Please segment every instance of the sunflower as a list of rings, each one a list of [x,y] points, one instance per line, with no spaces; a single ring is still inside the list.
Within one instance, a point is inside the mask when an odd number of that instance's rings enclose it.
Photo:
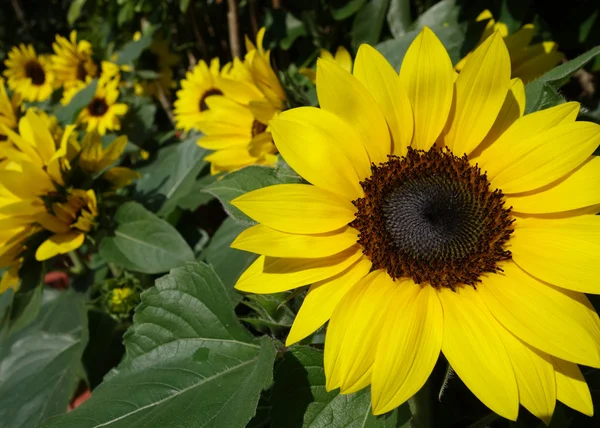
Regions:
[[[20,102],[20,98],[17,94],[13,94],[12,98],[9,98],[6,88],[4,79],[0,77],[0,124],[14,130],[17,125],[18,109]],[[6,135],[0,128],[0,141],[6,140]]]
[[[52,68],[56,77],[57,83],[67,89],[74,87],[80,88],[85,85],[88,80],[97,76],[98,72],[98,68],[92,58],[93,52],[91,42],[84,40],[77,41],[77,32],[73,29],[68,39],[56,34],[56,40],[53,44],[53,49],[55,53],[52,57]]]
[[[497,31],[501,34],[504,40],[510,56],[511,62],[512,77],[520,78],[525,84],[542,75],[560,63],[564,56],[563,53],[559,52],[556,42],[544,42],[532,45],[531,42],[534,35],[535,28],[533,24],[526,24],[514,33],[509,35],[508,28],[504,23],[495,21],[492,14],[489,10],[484,10],[475,20],[479,22],[487,20],[486,26],[480,40],[479,45],[491,35]],[[469,54],[458,63],[454,68],[459,72],[463,67]]]
[[[213,58],[209,65],[201,59],[192,71],[187,71],[185,79],[181,81],[181,88],[176,94],[177,99],[174,103],[174,112],[177,127],[187,131],[193,129],[198,121],[203,118],[203,114],[208,108],[206,102],[206,98],[213,95],[222,95],[220,63],[218,58]]]
[[[343,46],[339,46],[335,53],[335,57],[331,52],[321,48],[319,58],[320,59],[333,61],[349,72],[352,72],[352,68],[353,62],[352,58],[350,54]],[[314,83],[316,82],[316,70],[309,68],[302,68],[298,71],[309,79]]]
[[[92,100],[80,113],[77,120],[78,123],[85,124],[88,132],[93,131],[97,131],[100,135],[104,135],[107,131],[120,130],[120,117],[126,114],[128,110],[128,106],[123,103],[118,103],[120,78],[118,76],[108,79],[101,76],[98,80],[95,96]]]
[[[209,109],[205,112],[202,119],[197,124],[197,128],[205,134],[198,141],[198,146],[215,151],[204,159],[211,163],[211,173],[215,174],[224,171],[229,172],[252,164],[273,165],[277,162],[276,148],[273,143],[271,134],[267,130],[267,125],[255,119],[249,107],[240,104],[224,96],[212,96],[205,99]]]
[[[540,419],[550,420],[557,400],[588,415],[594,412],[589,391],[577,364],[600,368],[600,320],[583,292],[600,293],[596,280],[600,274],[600,217],[594,215],[600,203],[600,158],[591,156],[600,141],[600,126],[576,121],[579,103],[568,103],[524,116],[525,88],[519,79],[510,80],[510,59],[503,39],[497,31],[473,51],[457,78],[446,50],[430,29],[425,27],[408,49],[399,76],[376,50],[364,44],[359,50],[352,75],[332,61],[317,61],[317,91],[321,108],[303,107],[284,112],[269,124],[280,155],[310,184],[282,184],[259,189],[236,198],[232,203],[259,223],[240,234],[231,247],[262,254],[240,277],[235,288],[246,292],[273,293],[312,284],[287,339],[287,346],[300,341],[329,320],[324,356],[327,389],[350,393],[371,385],[373,413],[382,414],[402,404],[422,387],[442,353],[459,377],[483,403],[501,416],[515,421],[520,403]]]
[[[28,45],[20,44],[18,47],[14,46],[8,54],[8,59],[5,60],[6,69],[3,74],[7,78],[9,88],[19,94],[24,100],[34,102],[39,101],[43,101],[49,98],[54,89],[54,83],[55,79],[50,67],[50,60],[48,56],[42,55],[37,55],[32,45]]]

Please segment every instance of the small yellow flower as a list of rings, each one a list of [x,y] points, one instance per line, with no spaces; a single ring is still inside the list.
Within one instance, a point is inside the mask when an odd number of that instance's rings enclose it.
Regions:
[[[510,56],[511,62],[512,78],[520,78],[525,84],[542,75],[557,65],[563,59],[564,54],[558,51],[558,45],[554,42],[544,42],[532,45],[530,44],[533,37],[535,28],[533,24],[527,24],[522,27],[516,32],[509,35],[508,28],[504,23],[495,21],[492,14],[489,10],[485,10],[477,17],[477,21],[488,21],[479,42],[478,47],[485,40],[495,32],[498,31],[503,37]],[[458,72],[463,68],[467,58],[473,53],[470,53],[457,64],[455,68]]]
[[[37,55],[32,45],[20,44],[18,47],[14,46],[9,53],[5,63],[7,69],[4,71],[4,75],[7,79],[9,88],[19,94],[24,100],[34,102],[39,101],[43,101],[49,98],[55,87],[55,78],[50,66],[51,62],[49,57],[44,55]]]
[[[132,306],[136,303],[137,299],[135,295],[137,293],[130,287],[124,287],[122,288],[118,288],[112,289],[109,293],[107,301],[107,306],[110,312],[114,314],[125,314],[129,312],[132,308]]]
[[[105,135],[108,131],[119,130],[121,126],[120,121],[120,117],[124,116],[128,110],[128,106],[123,103],[117,103],[119,96],[119,89],[120,80],[119,76],[112,76],[108,78],[101,77],[98,81],[95,95],[91,102],[80,113],[77,119],[78,123],[86,125],[87,132],[96,131],[101,135]]]
[[[70,89],[74,87],[80,88],[85,85],[88,81],[97,76],[98,72],[98,68],[92,58],[93,52],[91,43],[85,40],[81,40],[77,41],[77,32],[73,29],[68,39],[56,34],[56,40],[53,44],[53,48],[55,53],[52,57],[52,67],[58,84],[63,85],[65,89]]]
[[[335,62],[343,68],[352,73],[353,60],[350,54],[343,46],[339,46],[335,53],[335,56],[325,49],[321,49],[319,57],[321,59],[327,60]],[[308,78],[314,83],[316,82],[316,70],[309,68],[303,68],[298,71]]]
[[[65,254],[78,248],[83,244],[86,234],[92,230],[98,212],[95,192],[91,190],[72,189],[68,194],[65,201],[52,203],[50,210],[37,218],[37,222],[45,229],[54,233],[38,247],[35,256],[38,261],[46,260],[59,254]]]

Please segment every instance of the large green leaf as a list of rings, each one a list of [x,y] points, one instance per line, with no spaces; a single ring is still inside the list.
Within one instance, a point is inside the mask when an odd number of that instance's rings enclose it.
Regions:
[[[243,194],[261,188],[277,184],[294,183],[300,182],[301,178],[296,175],[290,174],[288,169],[276,169],[268,167],[258,166],[250,166],[229,174],[220,180],[206,187],[204,191],[214,196],[220,200],[226,212],[237,221],[246,225],[254,224],[253,220],[248,217],[239,210],[229,203],[230,201]]]
[[[277,367],[273,392],[272,407],[273,427],[292,427],[317,428],[331,427],[342,428],[389,428],[396,427],[409,428],[411,416],[407,404],[387,414],[377,417],[373,416],[371,410],[370,389],[366,388],[354,394],[342,395],[335,391],[327,392],[325,388],[325,378],[322,352],[310,347],[294,347],[286,353],[283,360]]]
[[[116,64],[119,65],[131,64],[139,58],[143,51],[149,47],[152,42],[154,32],[154,28],[148,27],[143,33],[139,40],[131,41],[125,44],[122,49],[118,53]],[[127,4],[123,7],[122,7],[120,13],[127,9]],[[124,20],[128,20],[126,17]],[[132,4],[133,2],[128,3]]]
[[[38,316],[26,327],[15,333],[5,336],[0,343],[0,425],[12,428],[32,428],[48,417],[66,412],[68,403],[77,385],[79,379],[80,361],[87,342],[87,320],[84,297],[74,292],[60,292],[46,288]]]
[[[189,137],[180,143],[169,146],[159,150],[156,160],[149,165],[139,170],[142,176],[136,183],[136,191],[140,194],[139,198],[143,199],[162,216],[166,216],[177,207],[179,202],[186,197],[193,191],[197,176],[206,164],[203,159],[207,152],[196,144],[198,136],[194,135]]]
[[[387,19],[388,25],[393,36],[396,38],[400,37],[410,30],[412,20],[410,0],[391,0],[387,15]]]
[[[233,241],[247,226],[237,222],[231,218],[229,216],[212,237],[209,243],[202,253],[202,257],[212,266],[222,281],[229,290],[234,300],[238,302],[242,296],[233,289],[238,278],[246,269],[258,256],[255,254],[231,248],[229,247]]]
[[[152,274],[164,272],[182,265],[187,261],[194,261],[194,255],[192,250],[174,227],[145,209],[142,205],[134,202],[129,202],[119,207],[115,215],[116,228],[112,233],[102,239],[100,247],[100,256],[107,261],[117,264],[131,270]]]
[[[548,106],[548,85],[556,90],[561,86],[578,70],[596,57],[600,55],[600,46],[598,46],[572,60],[562,64],[549,71],[540,77],[526,85],[526,106],[525,113],[527,114],[541,109]]]
[[[87,107],[94,97],[98,83],[97,79],[94,79],[86,86],[80,90],[74,95],[69,104],[59,109],[56,114],[58,120],[63,126],[75,123],[76,119],[83,108]]]
[[[366,2],[368,0],[344,0],[343,2],[344,4],[339,6],[335,5],[335,1],[331,6],[331,14],[335,20],[342,20],[347,18],[351,16],[360,10]]]
[[[181,428],[198,427],[231,428],[244,427],[255,413],[261,390],[271,384],[275,349],[270,339],[263,337],[259,342],[249,334],[237,320],[225,288],[211,268],[206,264],[190,263],[184,267],[173,270],[170,274],[156,281],[156,286],[142,293],[142,301],[134,316],[134,325],[125,335],[126,359],[93,393],[91,399],[69,414],[48,420],[42,428],[67,428],[107,427],[139,428],[158,427]]]
[[[356,15],[353,22],[351,33],[351,41],[355,51],[363,43],[374,45],[379,41],[386,15],[386,13],[390,0],[371,0],[364,5]]]
[[[411,29],[415,29],[419,30],[426,26],[431,27],[455,25],[458,21],[459,12],[460,12],[455,0],[443,0],[430,8],[417,18],[415,22],[412,24]]]

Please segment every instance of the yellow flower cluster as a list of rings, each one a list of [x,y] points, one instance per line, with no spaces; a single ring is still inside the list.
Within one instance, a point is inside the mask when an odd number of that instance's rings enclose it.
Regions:
[[[94,230],[98,214],[97,195],[92,186],[96,180],[103,180],[102,188],[109,192],[116,188],[129,184],[138,174],[125,167],[110,167],[118,160],[128,142],[125,136],[117,137],[105,150],[97,133],[87,133],[79,144],[74,125],[69,125],[63,130],[54,118],[30,108],[18,122],[18,133],[11,129],[11,123],[0,122],[5,141],[0,143],[0,222],[3,226],[0,235],[0,268],[9,268],[0,285],[0,291],[18,286],[18,272],[25,253],[35,254],[35,258],[41,262],[59,254],[64,254],[79,248]]]
[[[199,146],[216,151],[204,158],[211,163],[211,170],[213,174],[235,170],[251,164],[273,165],[277,159],[277,152],[268,128],[269,121],[285,108],[286,95],[271,64],[270,51],[263,48],[265,29],[261,28],[257,36],[256,45],[246,38],[247,53],[242,61],[237,58],[221,67],[217,57],[208,64],[201,60],[181,83],[181,88],[177,93],[174,112],[177,126],[186,131],[196,128],[205,134],[198,141]]]

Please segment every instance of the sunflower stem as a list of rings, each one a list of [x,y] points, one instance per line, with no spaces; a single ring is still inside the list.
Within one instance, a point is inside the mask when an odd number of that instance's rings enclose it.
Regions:
[[[87,268],[86,266],[81,259],[80,255],[75,251],[69,251],[68,255],[73,265],[69,270],[70,273],[74,275],[79,275],[83,273],[84,273]]]
[[[408,400],[408,404],[412,415],[414,427],[419,428],[433,428],[433,421],[432,396],[432,389],[428,380],[418,393]]]

